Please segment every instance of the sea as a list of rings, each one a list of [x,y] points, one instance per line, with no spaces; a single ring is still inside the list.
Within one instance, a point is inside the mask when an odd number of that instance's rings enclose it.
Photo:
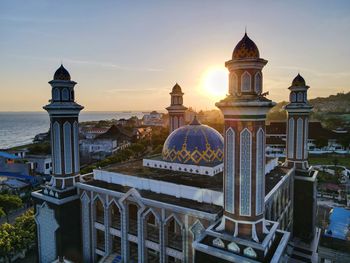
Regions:
[[[31,143],[36,135],[40,133],[47,132],[49,129],[49,115],[45,112],[0,112],[0,149],[5,149],[17,146],[19,146]],[[138,118],[142,118],[144,114],[143,112],[130,111],[116,112],[106,112],[82,111],[79,117],[79,122],[106,120],[119,119],[123,118],[127,119],[133,116],[137,116]]]

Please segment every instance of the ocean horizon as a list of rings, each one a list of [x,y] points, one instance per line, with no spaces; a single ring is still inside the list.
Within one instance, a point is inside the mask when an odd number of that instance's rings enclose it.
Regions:
[[[44,111],[0,111],[0,149],[5,149],[17,146],[19,146],[31,143],[36,135],[40,133],[47,132],[49,129],[50,122],[48,113]],[[125,118],[129,118],[136,115],[138,118],[142,118],[145,113],[151,111],[125,111],[82,111],[79,117],[79,122],[93,121],[117,119]]]

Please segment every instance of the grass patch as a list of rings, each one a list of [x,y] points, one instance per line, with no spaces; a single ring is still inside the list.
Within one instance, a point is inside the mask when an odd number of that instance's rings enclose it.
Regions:
[[[348,167],[349,169],[350,165],[350,155],[345,155],[329,154],[325,154],[323,155],[309,155],[309,156],[308,160],[310,165],[334,165],[334,164]]]

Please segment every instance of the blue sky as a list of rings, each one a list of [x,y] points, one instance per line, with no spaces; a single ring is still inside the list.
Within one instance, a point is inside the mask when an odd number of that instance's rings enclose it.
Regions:
[[[200,109],[211,109],[219,98],[203,89],[203,80],[208,69],[224,66],[224,62],[230,59],[234,46],[242,37],[246,26],[249,35],[259,47],[261,57],[269,61],[264,70],[264,90],[270,93],[269,97],[276,101],[287,100],[288,93],[287,88],[295,75],[300,72],[311,87],[309,97],[324,96],[350,90],[350,1],[226,1],[222,0],[104,1],[33,1],[1,0],[0,8],[0,111],[38,111],[50,97],[50,87],[47,83],[62,61],[71,74],[73,80],[77,81],[77,100],[89,110],[141,110],[162,109],[169,104],[169,91],[177,81],[185,93],[185,105]]]

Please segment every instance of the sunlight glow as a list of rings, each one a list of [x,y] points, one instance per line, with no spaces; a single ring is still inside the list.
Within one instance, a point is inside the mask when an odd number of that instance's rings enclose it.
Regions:
[[[210,97],[221,98],[225,97],[228,91],[228,72],[226,68],[225,67],[215,66],[216,67],[211,67],[203,73],[202,77],[201,78],[201,87],[202,91],[205,91],[206,95]]]

